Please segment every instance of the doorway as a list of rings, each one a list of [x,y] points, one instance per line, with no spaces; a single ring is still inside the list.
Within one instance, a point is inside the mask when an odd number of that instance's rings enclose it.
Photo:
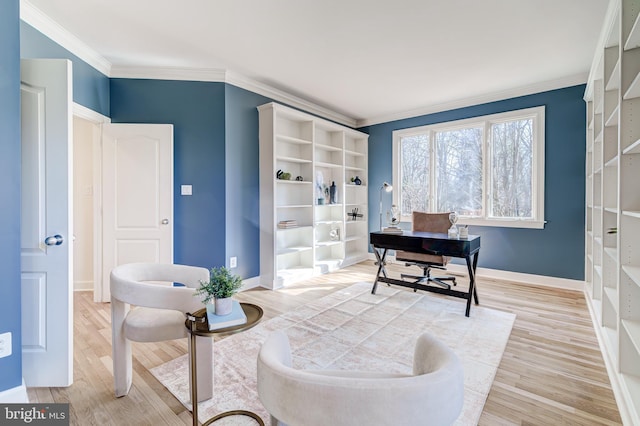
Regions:
[[[73,253],[74,291],[93,291],[93,302],[106,302],[110,301],[109,282],[109,271],[118,264],[136,262],[173,263],[173,126],[164,124],[111,124],[110,119],[74,103],[73,130],[73,201],[74,249]]]
[[[94,179],[94,156],[100,153],[93,153],[100,144],[94,140],[96,136],[100,131],[100,126],[86,119],[74,115],[73,120],[73,226],[74,232],[73,265],[73,291],[93,291],[96,266],[94,257],[96,218],[95,219],[96,205],[95,195],[96,189]]]

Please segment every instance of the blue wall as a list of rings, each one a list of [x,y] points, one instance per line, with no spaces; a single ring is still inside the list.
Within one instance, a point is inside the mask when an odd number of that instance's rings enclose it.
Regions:
[[[111,117],[113,123],[162,123],[174,125],[174,262],[207,267],[225,265],[225,237],[226,233],[225,190],[225,83],[130,79],[111,79]],[[193,196],[180,196],[180,187],[183,183],[193,185]]]
[[[482,247],[479,257],[479,267],[580,280],[584,279],[584,251],[585,155],[585,105],[583,97],[585,85],[571,87],[485,104],[370,126],[360,130],[370,133],[369,144],[369,209],[372,218],[377,218],[379,213],[379,187],[383,181],[392,182],[392,131],[401,129],[544,105],[546,109],[545,158],[545,218],[548,222],[543,230],[471,226],[471,233],[481,235]],[[371,230],[377,229],[378,220],[371,220],[370,225]]]
[[[73,64],[73,100],[77,103],[109,117],[109,78],[95,69],[26,23],[20,20],[20,58],[65,58],[71,60]]]
[[[21,343],[21,293],[20,270],[20,211],[21,195],[20,191],[21,171],[20,104],[20,59],[19,0],[9,0],[0,2],[0,83],[0,170],[2,174],[0,181],[0,198],[4,207],[0,209],[0,268],[2,275],[0,282],[0,333],[12,332],[12,356],[0,358],[0,392],[20,386],[22,382]]]
[[[257,106],[270,102],[268,98],[228,84],[225,91],[226,167],[226,247],[227,261],[230,256],[238,256],[238,267],[234,272],[245,278],[260,276],[259,244],[260,213],[259,196],[259,123]]]

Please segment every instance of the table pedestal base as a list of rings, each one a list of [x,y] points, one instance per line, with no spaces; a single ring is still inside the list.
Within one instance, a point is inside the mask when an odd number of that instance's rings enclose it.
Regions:
[[[221,413],[213,417],[201,425],[203,426],[207,426],[220,419],[231,416],[237,415],[241,415],[253,418],[260,426],[265,426],[265,425],[261,418],[256,414],[252,412],[244,410],[233,410]]]

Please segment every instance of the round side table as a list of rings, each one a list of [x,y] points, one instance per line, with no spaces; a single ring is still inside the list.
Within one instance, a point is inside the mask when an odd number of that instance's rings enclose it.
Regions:
[[[193,426],[198,426],[198,420],[196,354],[196,336],[208,336],[212,338],[215,334],[222,335],[234,334],[251,328],[258,324],[263,315],[263,311],[261,307],[254,304],[241,302],[240,304],[247,318],[247,322],[243,324],[211,330],[209,328],[206,311],[205,307],[192,314],[187,312],[186,317],[185,326],[189,333],[190,355],[190,363],[191,375],[190,379]],[[215,421],[225,417],[236,415],[243,415],[253,418],[260,426],[264,426],[262,419],[254,413],[243,410],[233,410],[219,414],[203,423],[203,426],[209,425]]]

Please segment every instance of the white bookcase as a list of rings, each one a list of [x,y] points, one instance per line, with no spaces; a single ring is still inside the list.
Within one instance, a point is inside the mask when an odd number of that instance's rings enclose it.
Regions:
[[[621,415],[625,424],[640,424],[640,138],[640,3],[636,0],[616,0],[611,3],[601,35],[601,47],[596,54],[585,94],[587,109],[585,277],[587,298]]]
[[[368,213],[367,188],[368,135],[340,125],[275,103],[259,106],[260,144],[260,271],[262,285],[269,288],[279,288],[288,284],[365,260],[368,256]],[[333,183],[337,189],[333,204],[325,196],[325,187],[329,188]],[[289,180],[276,177],[279,170],[290,174]],[[358,186],[351,180],[357,176],[362,183]],[[290,227],[279,227],[282,222],[288,222]]]

